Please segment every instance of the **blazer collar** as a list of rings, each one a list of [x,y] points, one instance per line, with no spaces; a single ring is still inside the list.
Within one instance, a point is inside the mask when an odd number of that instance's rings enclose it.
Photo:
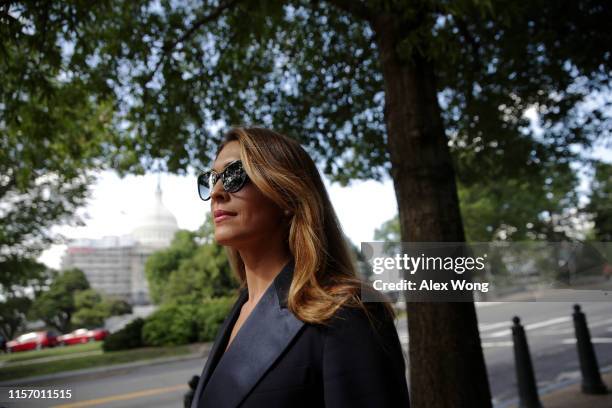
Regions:
[[[294,272],[294,261],[292,258],[285,266],[270,285],[238,332],[228,350],[223,353],[235,322],[239,316],[242,305],[248,300],[248,288],[243,288],[240,292],[238,299],[219,330],[195,391],[191,408],[217,407],[222,408],[237,407],[258,381],[286,348],[305,324],[287,309],[287,296]]]

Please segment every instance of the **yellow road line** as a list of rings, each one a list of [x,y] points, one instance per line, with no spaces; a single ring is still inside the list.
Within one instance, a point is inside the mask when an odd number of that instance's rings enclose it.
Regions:
[[[72,403],[53,406],[52,408],[73,408],[88,407],[121,400],[126,400],[160,394],[173,391],[188,389],[188,385],[184,384],[175,386],[156,388],[135,392],[115,395],[107,397],[83,401]]]

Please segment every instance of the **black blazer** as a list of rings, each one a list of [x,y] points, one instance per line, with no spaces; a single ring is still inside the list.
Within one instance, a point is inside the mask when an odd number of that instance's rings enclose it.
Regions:
[[[224,353],[232,329],[243,304],[248,298],[248,290],[243,287],[236,302],[220,328],[194,393],[191,408],[234,408],[319,407],[340,408],[377,407],[409,408],[409,398],[405,372],[405,362],[398,336],[392,319],[383,313],[382,304],[370,302],[378,330],[374,331],[362,309],[344,307],[331,319],[331,326],[303,323],[286,306],[286,297],[293,275],[294,263],[293,259],[278,274],[240,329],[228,350]]]

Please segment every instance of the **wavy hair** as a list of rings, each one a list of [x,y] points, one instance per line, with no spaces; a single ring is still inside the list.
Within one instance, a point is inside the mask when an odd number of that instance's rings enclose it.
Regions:
[[[286,237],[295,265],[293,278],[288,294],[287,305],[291,312],[305,322],[325,325],[341,306],[362,308],[371,321],[371,316],[361,298],[362,280],[357,276],[355,262],[344,235],[318,170],[313,160],[297,141],[274,131],[260,127],[234,127],[225,133],[224,139],[216,151],[217,156],[228,142],[237,141],[240,146],[240,156],[247,174],[256,187],[283,210],[291,214],[286,226]],[[229,263],[241,282],[241,288],[246,285],[245,267],[238,250],[226,246]],[[386,312],[394,319],[395,313],[388,301],[383,301]]]

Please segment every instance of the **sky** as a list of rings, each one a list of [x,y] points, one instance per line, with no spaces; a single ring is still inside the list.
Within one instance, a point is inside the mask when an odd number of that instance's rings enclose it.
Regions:
[[[84,217],[85,226],[77,227],[66,226],[56,227],[52,229],[70,239],[83,238],[100,238],[104,236],[129,234],[139,223],[140,217],[155,197],[158,175],[130,176],[121,179],[112,170],[98,173],[98,181],[91,187],[92,194],[86,206],[78,212]],[[398,213],[393,184],[390,179],[383,182],[371,181],[354,181],[350,186],[342,187],[337,183],[332,183],[323,175],[324,182],[335,210],[346,235],[359,247],[361,242],[373,241],[374,230]],[[163,203],[176,217],[180,229],[196,230],[203,222],[210,209],[210,201],[204,202],[198,197],[195,175],[181,176],[169,174],[160,174]],[[52,245],[49,249],[43,252],[39,260],[50,267],[58,269],[67,245]]]

